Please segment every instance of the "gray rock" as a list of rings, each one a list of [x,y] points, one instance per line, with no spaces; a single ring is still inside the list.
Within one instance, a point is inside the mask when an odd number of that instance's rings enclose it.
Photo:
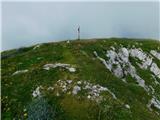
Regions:
[[[73,87],[73,89],[72,94],[76,95],[81,89],[82,88],[77,85]]]
[[[28,72],[27,68],[26,70],[20,70],[13,73],[12,75],[15,75]]]

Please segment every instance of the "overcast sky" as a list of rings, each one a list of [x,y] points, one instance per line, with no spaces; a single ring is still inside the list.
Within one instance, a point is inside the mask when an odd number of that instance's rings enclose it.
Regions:
[[[2,5],[2,50],[4,50],[26,46],[32,45],[38,43],[54,41],[60,40],[75,39],[77,38],[77,28],[80,24],[81,30],[81,37],[84,38],[124,37],[144,38],[148,38],[159,39],[159,7],[158,2],[58,2],[3,2]]]

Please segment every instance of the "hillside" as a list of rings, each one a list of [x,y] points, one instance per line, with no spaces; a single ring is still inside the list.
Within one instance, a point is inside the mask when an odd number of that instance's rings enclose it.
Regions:
[[[45,43],[23,48],[1,52],[1,89],[2,119],[7,120],[13,119],[15,120],[19,119],[38,120],[36,119],[44,120],[47,118],[50,120],[160,120],[160,42],[155,40],[150,40],[118,38],[112,38],[108,39],[99,39],[67,41],[52,43]]]

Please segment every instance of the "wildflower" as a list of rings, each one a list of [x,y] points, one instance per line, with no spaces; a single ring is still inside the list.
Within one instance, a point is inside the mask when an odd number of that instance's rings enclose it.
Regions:
[[[27,113],[24,113],[24,117],[28,116],[27,115]]]

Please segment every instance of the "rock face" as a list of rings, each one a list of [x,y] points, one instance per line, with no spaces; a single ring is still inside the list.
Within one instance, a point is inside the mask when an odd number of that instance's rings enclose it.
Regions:
[[[141,69],[150,69],[150,70],[156,77],[160,78],[160,70],[157,65],[157,64],[153,62],[152,58],[149,54],[148,57],[146,53],[145,53],[140,49],[133,48],[135,49],[131,49],[130,52],[131,56],[134,57],[135,57],[142,61],[142,64],[138,64]],[[159,55],[156,51],[152,50],[151,51],[150,53],[154,55],[156,57],[160,56]]]
[[[159,79],[160,77],[160,70],[157,65],[158,64],[152,63],[151,68],[150,66],[150,71],[152,71]]]
[[[151,100],[148,105],[149,109],[152,110],[151,106],[152,107],[153,106],[160,110],[160,101],[154,96]]]
[[[140,64],[138,64],[140,68],[145,69],[147,69],[149,66],[150,68],[150,66],[152,62],[152,58],[149,56],[147,56],[147,54],[143,52],[139,47],[139,49],[136,48],[132,49],[131,48],[130,53],[131,57],[133,57],[138,59],[143,62]]]
[[[116,76],[120,78],[122,78],[124,76],[123,71],[123,70],[119,64],[118,64],[116,68],[112,70],[115,75]]]
[[[135,49],[130,49],[130,55],[133,57],[135,57],[142,61],[144,61],[146,57],[146,55],[141,49],[133,48]]]
[[[120,49],[118,55],[123,62],[128,63],[129,59],[128,61],[129,55],[129,50],[128,52],[127,48],[124,48],[124,47]]]
[[[112,46],[111,50],[108,50],[106,53],[106,57],[108,58],[107,62],[104,58],[99,57],[96,51],[94,51],[94,55],[102,62],[109,71],[113,72],[113,74],[119,78],[123,78],[127,75],[131,75],[131,77],[137,80],[137,83],[147,91],[148,91],[149,87],[145,85],[145,81],[137,74],[136,69],[131,63],[129,59],[129,56],[139,59],[141,62],[141,64],[139,63],[136,64],[142,69],[149,69],[156,77],[160,78],[160,70],[157,65],[157,64],[153,62],[151,55],[147,55],[142,49],[138,48],[133,48],[128,50],[127,48],[123,47],[118,50],[118,52],[116,52],[114,47]],[[154,53],[157,57],[158,56],[157,53]],[[153,51],[151,52],[153,53]]]
[[[140,69],[148,70],[152,73],[151,75],[155,81],[154,81],[156,85],[159,85],[159,81],[155,78],[160,78],[160,69],[157,64],[153,61],[153,59],[152,55],[158,59],[159,61],[160,59],[160,53],[157,52],[153,50],[150,51],[150,55],[149,53],[145,53],[142,49],[133,47],[135,48],[128,49],[123,47],[118,50],[117,51],[119,52],[116,52],[116,50],[112,45],[111,50],[106,50],[106,56],[108,59],[106,60],[98,55],[96,51],[93,52],[96,57],[103,63],[105,67],[117,77],[122,79],[123,81],[124,79],[126,84],[125,76],[128,75],[135,79],[139,86],[143,87],[146,91],[148,94],[153,95],[153,97],[150,101],[148,105],[149,109],[152,110],[152,106],[157,107],[155,108],[160,109],[160,101],[154,96],[155,92],[155,89],[150,85],[146,85],[144,80],[137,74],[136,67],[133,66],[130,61],[129,58],[130,57],[134,58],[140,61],[141,62],[136,62]],[[128,109],[130,109],[130,106],[127,104],[124,106]],[[87,97],[90,98],[90,96]]]
[[[160,52],[154,51],[156,50],[151,50],[150,53],[155,57],[160,60]]]
[[[106,56],[110,59],[107,61],[106,61],[102,58],[100,58],[96,52],[95,50],[94,53],[97,57],[98,59],[102,61],[102,62],[106,67],[108,69],[112,72],[113,72],[113,74],[119,78],[123,78],[124,76],[129,74],[130,75],[137,80],[138,84],[146,90],[147,90],[147,86],[145,85],[145,81],[139,76],[137,75],[135,67],[133,66],[132,65],[129,60],[129,52],[126,48],[122,48],[118,50],[120,51],[117,53],[115,51],[111,50],[107,51],[107,52]]]

